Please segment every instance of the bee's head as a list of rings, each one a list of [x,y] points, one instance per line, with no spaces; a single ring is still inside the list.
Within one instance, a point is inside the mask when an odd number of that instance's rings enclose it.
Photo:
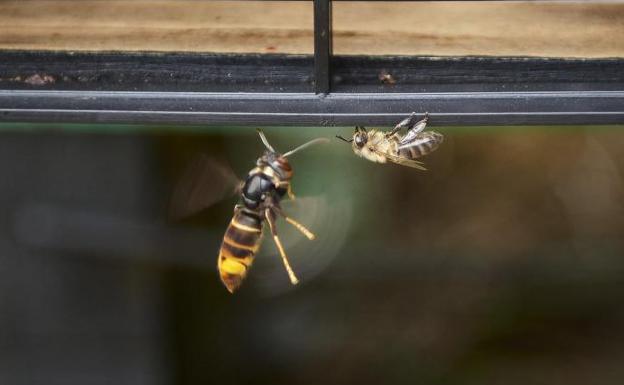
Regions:
[[[359,149],[364,147],[368,141],[368,135],[366,130],[364,127],[356,126],[355,129],[354,134],[352,138],[348,140],[342,137],[343,136],[336,135],[336,137],[344,141],[349,143],[353,143],[353,146]]]
[[[368,141],[368,134],[363,128],[359,131],[357,126],[353,138],[354,144],[359,148],[361,148],[365,146]]]

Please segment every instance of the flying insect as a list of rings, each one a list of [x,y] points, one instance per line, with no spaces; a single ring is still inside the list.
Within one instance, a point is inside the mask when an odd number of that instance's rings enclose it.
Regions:
[[[443,135],[434,131],[424,131],[428,121],[427,112],[422,120],[416,121],[416,113],[413,112],[410,116],[398,123],[391,131],[385,132],[373,129],[367,131],[364,127],[356,126],[352,138],[348,139],[338,135],[335,137],[352,144],[352,148],[355,154],[376,163],[385,163],[390,162],[422,170],[426,170],[422,162],[415,160],[436,150],[443,141]],[[401,136],[400,131],[405,128],[408,130]]]
[[[329,142],[327,138],[317,138],[305,143],[294,149],[282,154],[273,148],[262,131],[257,130],[266,150],[256,161],[256,165],[248,174],[245,180],[237,183],[224,183],[222,188],[215,188],[215,176],[233,182],[237,178],[229,171],[201,158],[191,166],[174,191],[172,199],[172,216],[178,218],[187,216],[199,208],[204,208],[230,194],[238,193],[240,199],[234,210],[234,214],[225,232],[219,252],[217,264],[221,280],[229,292],[233,293],[239,288],[247,275],[262,241],[262,230],[266,221],[290,279],[293,285],[299,282],[289,262],[276,228],[276,217],[282,217],[310,240],[315,240],[315,235],[303,225],[286,215],[279,203],[285,196],[294,199],[291,183],[293,172],[288,157],[303,149],[315,144]],[[236,185],[232,190],[226,187]]]

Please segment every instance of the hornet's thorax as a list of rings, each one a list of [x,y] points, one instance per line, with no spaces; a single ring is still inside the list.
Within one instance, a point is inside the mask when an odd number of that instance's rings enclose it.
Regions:
[[[278,202],[288,193],[292,194],[290,186],[290,181],[293,174],[292,168],[287,158],[278,154],[267,151],[258,159],[255,168],[250,171],[242,188],[241,203],[249,210],[265,209],[267,199],[273,202]]]

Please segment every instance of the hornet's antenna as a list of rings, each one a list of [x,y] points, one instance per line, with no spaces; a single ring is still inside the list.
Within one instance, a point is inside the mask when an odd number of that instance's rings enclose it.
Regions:
[[[287,152],[287,153],[283,154],[284,157],[287,157],[299,151],[308,147],[316,144],[325,143],[329,142],[329,139],[325,138],[316,138],[301,145],[294,149]]]
[[[261,129],[257,129],[257,131],[263,143],[268,150],[274,153],[276,153],[276,152],[270,144],[267,139],[265,135]]]

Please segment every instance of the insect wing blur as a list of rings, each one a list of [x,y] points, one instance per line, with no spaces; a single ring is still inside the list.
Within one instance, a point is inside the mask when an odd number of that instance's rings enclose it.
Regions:
[[[315,242],[305,242],[300,235],[298,230],[292,226],[281,226],[279,235],[283,237],[283,246],[289,253],[289,259],[297,273],[308,282],[323,272],[340,253],[343,249],[352,225],[354,208],[352,200],[347,196],[338,196],[331,194],[321,194],[312,196],[298,197],[294,200],[284,200],[281,205],[284,211],[301,222],[311,229],[323,229],[316,234]],[[263,296],[271,296],[278,295],[289,290],[292,286],[284,276],[277,250],[269,244],[262,251],[263,258],[258,262],[259,266],[254,271],[253,289],[255,294]]]

